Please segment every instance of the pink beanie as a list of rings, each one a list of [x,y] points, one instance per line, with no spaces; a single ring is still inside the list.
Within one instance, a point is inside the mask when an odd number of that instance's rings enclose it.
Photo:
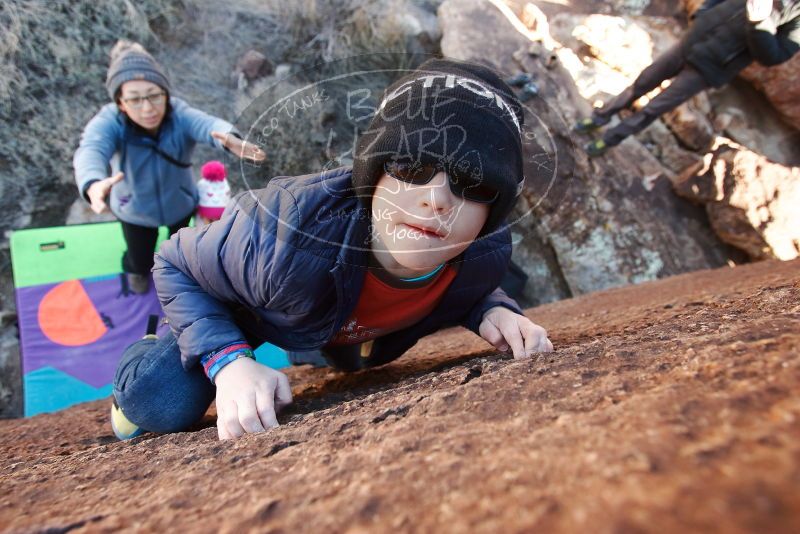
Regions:
[[[204,164],[201,169],[201,174],[204,179],[214,182],[218,181],[222,181],[226,179],[226,170],[224,164],[216,160],[212,160]]]

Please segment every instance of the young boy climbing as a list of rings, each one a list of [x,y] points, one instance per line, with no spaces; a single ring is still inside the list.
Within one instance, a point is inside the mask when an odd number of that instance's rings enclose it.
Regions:
[[[382,365],[399,357],[421,338],[447,326],[463,324],[501,351],[511,351],[516,359],[553,349],[544,329],[525,318],[517,304],[498,288],[511,255],[510,233],[504,223],[522,187],[521,105],[493,71],[481,66],[437,58],[389,86],[367,131],[358,139],[353,166],[300,177],[273,179],[265,189],[249,191],[234,199],[220,220],[202,228],[185,228],[160,247],[153,270],[157,292],[173,332],[159,339],[142,339],[126,349],[115,377],[111,425],[122,440],[147,430],[161,433],[182,431],[200,419],[216,397],[219,439],[232,438],[278,426],[276,414],[293,400],[287,376],[254,361],[252,347],[267,341],[290,351],[321,350],[330,365],[345,372]]]

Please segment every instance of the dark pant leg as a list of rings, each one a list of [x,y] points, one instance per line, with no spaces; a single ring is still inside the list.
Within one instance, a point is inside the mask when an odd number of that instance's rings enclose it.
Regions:
[[[180,229],[188,226],[194,213],[190,213],[187,217],[168,227],[168,237],[170,237],[176,233]]]
[[[148,276],[153,266],[154,262],[153,258],[155,246],[158,236],[158,228],[140,226],[122,221],[120,221],[127,248],[122,259],[122,268],[124,272]]]
[[[641,110],[620,122],[619,124],[605,132],[603,138],[608,146],[615,146],[627,137],[643,130],[661,115],[674,109],[708,87],[707,82],[697,70],[687,65],[673,80],[670,86],[663,91],[652,100]]]
[[[154,264],[154,254],[160,228],[146,227],[120,221],[127,247],[122,260],[122,268],[125,272],[148,276]],[[188,226],[192,216],[191,212],[187,217],[168,227],[170,237],[181,228]]]
[[[123,413],[132,423],[146,430],[161,433],[184,431],[202,418],[216,394],[216,389],[203,372],[202,367],[198,365],[187,371],[182,367],[179,348],[175,336],[170,332],[158,340],[144,339],[136,342],[126,349],[120,362],[114,380],[114,396]]]
[[[642,71],[633,84],[600,108],[594,111],[594,117],[606,121],[623,109],[628,109],[638,99],[659,86],[664,81],[678,75],[686,64],[681,45],[679,44],[669,49],[654,60],[652,64]]]

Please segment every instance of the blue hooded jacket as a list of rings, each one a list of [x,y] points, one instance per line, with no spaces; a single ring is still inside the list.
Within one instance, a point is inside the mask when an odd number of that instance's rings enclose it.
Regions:
[[[76,180],[81,197],[86,198],[86,191],[91,183],[113,175],[120,171],[124,172],[124,180],[113,186],[110,195],[110,209],[117,218],[128,223],[149,227],[169,226],[183,219],[193,212],[198,202],[198,193],[190,163],[193,150],[197,142],[222,147],[211,135],[212,130],[227,133],[235,130],[232,124],[191,107],[181,99],[172,96],[167,113],[160,127],[156,138],[146,135],[141,129],[134,127],[114,103],[106,104],[86,125],[73,160]]]
[[[367,270],[370,239],[370,217],[352,191],[351,168],[342,168],[313,175],[275,178],[263,189],[246,192],[233,199],[220,220],[201,228],[184,228],[160,246],[153,269],[156,291],[181,350],[183,366],[188,369],[197,363],[201,356],[234,342],[247,340],[254,346],[266,341],[288,350],[303,351],[320,349],[334,337],[356,306]],[[510,232],[506,229],[474,241],[454,262],[459,262],[457,275],[432,313],[412,326],[375,340],[369,366],[380,365],[396,359],[423,337],[445,327],[461,324],[476,333],[485,311],[499,305],[521,314],[520,307],[499,288],[511,256]]]

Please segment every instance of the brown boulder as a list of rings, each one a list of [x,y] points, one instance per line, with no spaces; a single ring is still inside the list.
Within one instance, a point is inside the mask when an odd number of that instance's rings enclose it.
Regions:
[[[722,240],[745,251],[753,259],[777,258],[787,260],[797,258],[800,251],[800,167],[789,167],[771,162],[764,157],[724,138],[720,138],[702,162],[688,169],[677,181],[674,189],[681,195],[705,206],[712,226]]]
[[[715,137],[714,127],[708,117],[710,106],[706,93],[700,93],[674,110],[663,115],[662,119],[682,145],[694,151],[705,151],[711,146]]]
[[[783,116],[785,120],[795,128],[800,129],[800,82],[800,53],[786,63],[768,68],[757,63],[753,64],[742,72],[741,76],[751,83],[768,98],[773,105]]]

